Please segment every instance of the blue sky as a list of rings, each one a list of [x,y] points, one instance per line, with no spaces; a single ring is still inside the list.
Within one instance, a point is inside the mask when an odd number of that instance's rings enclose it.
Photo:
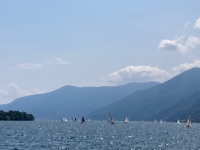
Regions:
[[[130,82],[137,82],[156,81],[163,82],[180,73],[192,67],[200,67],[200,0],[194,0],[190,1],[186,0],[173,1],[175,0],[161,1],[157,0],[153,1],[142,0],[138,1],[129,0],[125,1],[112,0],[108,1],[107,0],[95,1],[91,0],[81,1],[68,1],[62,0],[58,1],[46,0],[35,1],[25,0],[12,1],[8,0],[1,0],[0,5],[0,104],[7,103],[18,97],[33,94],[52,91],[65,85],[84,86],[118,85]]]

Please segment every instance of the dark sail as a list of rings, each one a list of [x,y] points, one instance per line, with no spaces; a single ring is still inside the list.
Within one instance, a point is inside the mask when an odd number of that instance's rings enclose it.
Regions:
[[[82,118],[82,122],[85,122],[85,120],[83,116]]]

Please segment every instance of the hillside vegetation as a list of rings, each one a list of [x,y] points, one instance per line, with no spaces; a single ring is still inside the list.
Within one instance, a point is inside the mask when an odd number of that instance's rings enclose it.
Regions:
[[[0,120],[9,121],[33,121],[35,119],[33,115],[31,114],[27,114],[26,112],[12,111],[5,112],[1,110],[0,113]]]

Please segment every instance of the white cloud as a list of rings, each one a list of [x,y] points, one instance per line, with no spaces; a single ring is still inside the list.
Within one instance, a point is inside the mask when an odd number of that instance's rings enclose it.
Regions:
[[[195,60],[191,63],[185,63],[178,66],[172,68],[172,70],[176,73],[180,73],[185,71],[194,67],[200,67],[200,60]]]
[[[168,71],[161,69],[157,68],[159,67],[143,66],[129,66],[121,69],[115,72],[108,74],[108,76],[106,77],[101,76],[100,81],[95,83],[95,85],[99,86],[108,85],[116,85],[123,84],[131,82],[142,82],[153,81],[164,82],[173,77],[187,70],[195,67],[199,67],[200,69],[200,60],[195,60],[191,63],[184,63],[172,68],[172,69]]]
[[[182,36],[179,37],[172,40],[167,39],[161,40],[161,41],[158,46],[160,48],[158,49],[170,51],[175,51],[183,53],[185,53],[185,52],[193,50],[200,46],[200,38],[198,37],[196,37],[192,35],[191,35],[187,37],[186,38]],[[194,27],[195,29],[199,29],[200,31],[200,18],[198,19],[197,19],[195,24]],[[187,28],[191,23],[192,22],[188,21],[185,24],[185,28]]]
[[[29,95],[44,93],[45,92],[37,89],[29,90],[23,90],[18,86],[14,83],[12,83],[8,85],[7,89],[0,89],[0,104],[10,103],[11,102],[15,99],[21,97]]]
[[[199,17],[196,21],[194,28],[200,30],[200,19]]]
[[[164,39],[166,40],[162,40],[159,44],[159,49],[167,50],[172,51],[182,51],[182,47],[183,47],[181,43],[180,45],[180,40],[178,39],[170,40]]]
[[[115,72],[109,74],[107,78],[106,77],[107,82],[114,83],[116,83],[121,84],[131,82],[137,82],[154,81],[159,81],[161,82],[166,80],[170,78],[170,74],[164,70],[162,70],[156,67],[144,66],[129,66],[125,68],[123,68]]]
[[[46,61],[47,63],[52,64],[65,65],[70,65],[71,63],[64,60],[60,58],[56,58],[51,60]]]
[[[21,64],[18,64],[16,68],[14,69],[32,69],[30,70],[41,68],[43,67],[43,64],[31,63],[25,63]]]
[[[187,51],[191,51],[191,50],[195,49],[200,46],[200,38],[192,36],[190,36],[185,40],[185,42],[183,37],[180,37],[176,39],[172,40],[166,40],[168,39],[162,40],[159,44],[159,49],[171,51],[176,51],[184,53]]]

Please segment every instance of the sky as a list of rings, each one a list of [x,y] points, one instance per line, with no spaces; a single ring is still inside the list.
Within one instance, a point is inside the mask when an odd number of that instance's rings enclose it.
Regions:
[[[66,85],[71,85],[80,87],[89,86],[109,86],[120,85],[132,82],[142,82],[153,81],[164,82],[180,73],[193,67],[200,67],[200,0],[172,0],[164,1],[156,0],[152,1],[146,0],[128,0],[124,1],[118,0],[103,0],[99,1],[89,0],[82,1],[50,0],[36,0],[32,1],[28,0],[0,0],[0,104],[10,103],[16,98],[28,95],[43,93],[52,91]]]

